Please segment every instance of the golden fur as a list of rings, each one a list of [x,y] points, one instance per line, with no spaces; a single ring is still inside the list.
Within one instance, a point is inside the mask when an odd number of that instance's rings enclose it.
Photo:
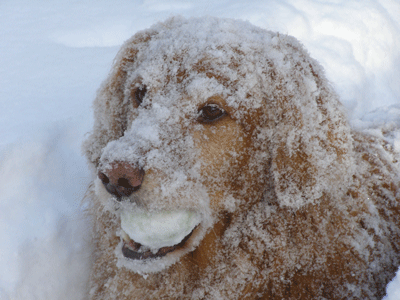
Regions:
[[[259,34],[271,39],[271,49],[251,49],[257,60],[257,81],[252,88],[248,88],[248,69],[242,67],[251,60],[238,43],[216,45],[228,57],[224,60],[203,49],[194,56],[195,63],[187,63],[190,47],[160,54],[170,68],[162,76],[146,70],[139,74],[134,73],[149,59],[150,44],[168,31],[183,30],[190,34],[191,23],[210,22],[226,35],[224,24],[235,24],[239,21],[210,19],[190,20],[173,18],[148,30],[137,34],[125,44],[116,59],[111,73],[100,89],[94,105],[96,122],[93,132],[84,145],[88,160],[100,171],[107,162],[113,162],[110,142],[125,148],[136,147],[138,137],[129,141],[129,134],[135,134],[134,122],[146,112],[134,100],[138,85],[148,84],[149,111],[155,107],[160,92],[172,86],[180,92],[171,106],[172,115],[161,128],[172,132],[172,137],[161,134],[161,144],[139,148],[136,158],[146,157],[144,178],[141,188],[128,199],[146,208],[172,209],[180,206],[201,211],[210,217],[197,228],[184,246],[166,256],[176,256],[176,262],[161,270],[142,272],[119,262],[119,215],[111,208],[113,201],[101,184],[93,185],[90,193],[92,214],[95,224],[96,249],[91,278],[90,299],[381,299],[400,262],[400,189],[396,157],[387,141],[351,131],[334,92],[327,82],[320,66],[312,59],[295,39],[258,29]],[[187,184],[198,184],[206,191],[207,207],[201,207],[184,188],[178,187],[169,198],[155,191],[162,182],[173,183],[167,166],[160,167],[146,156],[153,149],[162,152],[188,174],[201,161],[197,177],[188,175]],[[214,122],[202,123],[181,107],[200,108],[210,103],[223,109],[227,114]],[[205,94],[203,99],[196,98],[186,87],[197,78],[213,80],[230,91]],[[174,147],[182,137],[184,144]],[[162,40],[172,43],[174,38]],[[246,23],[240,26],[254,28]]]

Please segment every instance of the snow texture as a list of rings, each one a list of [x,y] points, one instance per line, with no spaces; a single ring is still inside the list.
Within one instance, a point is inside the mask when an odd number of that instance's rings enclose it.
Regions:
[[[121,218],[122,226],[128,229],[126,212],[133,204],[152,216],[164,210],[187,209],[196,211],[201,217],[202,233],[191,247],[178,255],[161,257],[153,260],[132,261],[121,256],[121,242],[116,249],[117,265],[139,274],[163,271],[178,261],[182,256],[195,248],[201,239],[220,218],[221,209],[211,205],[211,195],[232,178],[225,177],[239,165],[245,154],[248,158],[242,177],[245,185],[251,177],[256,190],[244,187],[235,197],[231,188],[224,188],[223,197],[242,199],[236,209],[247,211],[243,216],[233,208],[235,215],[223,237],[224,251],[216,252],[213,267],[196,288],[184,287],[197,297],[237,299],[242,294],[231,295],[231,291],[241,291],[249,282],[261,293],[267,293],[265,282],[276,282],[282,275],[294,273],[298,264],[309,275],[329,271],[325,265],[339,246],[354,250],[354,255],[363,261],[370,257],[367,267],[349,259],[354,279],[345,278],[347,283],[328,291],[334,298],[367,296],[374,299],[383,293],[367,277],[379,273],[385,282],[399,262],[395,247],[389,246],[390,231],[394,236],[400,234],[395,221],[381,217],[381,195],[368,196],[372,187],[362,178],[372,172],[370,164],[379,166],[375,190],[386,182],[393,182],[397,187],[399,168],[391,162],[398,162],[400,157],[391,151],[394,145],[382,144],[371,136],[369,147],[379,154],[363,148],[365,138],[351,132],[341,105],[322,68],[295,38],[256,27],[250,23],[231,19],[172,17],[136,34],[121,47],[108,78],[102,83],[94,103],[95,119],[93,131],[84,143],[84,150],[90,162],[102,172],[111,171],[116,161],[144,169],[148,186],[144,185],[129,198],[128,204],[116,204],[110,209],[113,199],[97,188],[95,197],[96,231],[102,232],[98,244],[100,260],[95,262],[95,277],[91,297],[122,297],[129,285],[119,274],[111,275],[108,268],[99,269],[113,242]],[[227,102],[222,108],[242,128],[230,143],[233,147],[228,158],[223,156],[209,164],[198,137],[206,134],[206,127],[197,121],[206,102],[219,96]],[[303,207],[312,216],[314,211],[319,212],[318,237],[306,228],[301,239],[294,246],[287,235],[288,225],[279,221],[291,212],[295,216]],[[233,283],[222,277],[238,272],[237,262],[229,264],[225,260],[241,249],[253,261],[266,259],[248,267]],[[273,220],[280,237],[287,240],[288,245],[272,242],[266,224],[267,220]],[[396,122],[391,122],[389,130],[379,127],[381,138],[395,139]],[[163,283],[161,290],[167,289],[169,297],[182,298],[182,293]],[[334,244],[331,229],[326,223],[342,222],[343,228],[338,227]],[[311,226],[308,219],[304,220],[287,220],[300,228]],[[398,199],[387,190],[384,197],[396,207]],[[150,247],[156,251],[163,246],[158,237]],[[329,279],[333,286],[344,279],[333,274]],[[362,214],[363,224],[372,231],[360,230],[357,222]],[[284,265],[271,267],[275,258],[285,260]],[[137,91],[145,89],[147,94],[138,102]],[[238,146],[245,139],[251,140],[251,145],[243,148]],[[282,252],[273,258],[264,256],[278,249]],[[136,235],[139,230],[129,227],[128,235],[137,242],[130,234]],[[266,206],[265,201],[277,202],[279,208]],[[167,230],[172,234],[182,229],[173,226]],[[141,287],[135,286],[135,295],[140,299]],[[104,283],[100,278],[107,281],[106,295],[101,292]],[[272,180],[274,189],[268,188],[264,181]],[[367,160],[359,157],[370,152],[372,157]],[[310,236],[317,240],[312,243],[303,240]],[[229,130],[232,124],[214,130]],[[373,157],[383,157],[386,165]],[[355,188],[359,196],[349,196]],[[318,257],[321,261],[316,264],[311,257]],[[272,295],[283,293],[272,288]],[[214,163],[223,160],[224,168]],[[164,273],[172,281],[174,274]],[[378,235],[382,242],[374,242]],[[242,246],[245,239],[250,246]],[[272,162],[265,170],[266,161]]]
[[[115,61],[120,62],[126,52],[138,52],[135,62],[128,69],[123,101],[112,85],[115,77],[111,74],[108,82],[104,82],[95,102],[96,121],[93,133],[85,144],[87,156],[95,165],[100,160],[101,168],[108,170],[108,162],[125,161],[150,169],[169,170],[174,174],[165,174],[171,178],[167,186],[185,183],[187,178],[198,178],[193,143],[187,134],[182,135],[182,126],[187,132],[197,108],[204,100],[217,94],[222,96],[230,107],[235,108],[242,106],[256,109],[264,105],[263,100],[266,96],[271,102],[269,109],[275,113],[268,118],[277,120],[278,128],[262,129],[266,140],[286,140],[289,153],[300,146],[307,148],[310,163],[324,164],[312,166],[315,170],[315,184],[303,188],[304,194],[296,193],[299,178],[278,181],[286,185],[280,187],[280,193],[284,194],[282,204],[298,207],[305,204],[303,199],[318,199],[329,186],[323,186],[327,182],[342,178],[338,186],[346,187],[351,171],[342,166],[352,166],[351,155],[343,156],[341,163],[337,161],[336,152],[339,148],[345,153],[350,153],[349,128],[342,122],[343,114],[337,104],[337,96],[327,82],[319,82],[317,88],[312,72],[323,74],[320,65],[314,60],[310,69],[307,52],[294,53],[303,57],[291,57],[291,51],[303,48],[295,38],[259,29],[248,23],[227,20],[222,23],[213,18],[188,22],[175,18],[164,24],[159,24],[146,31],[138,33],[123,46]],[[130,90],[137,86],[136,79],[141,78],[141,85],[146,86],[151,94],[151,104],[145,101],[132,116],[133,122],[120,120],[120,124],[126,123],[127,129],[117,141],[112,141],[119,134],[116,130],[115,117],[131,113],[127,111]],[[285,93],[297,107],[292,108],[300,113],[282,120],[276,118],[280,113],[275,92],[285,83]],[[320,143],[328,132],[334,136],[342,136],[342,144],[329,149]],[[184,76],[185,91],[176,90],[177,78],[181,68],[194,71]],[[215,76],[224,78],[223,84],[213,77],[195,71],[203,66],[217,72]],[[333,99],[321,109],[316,108],[318,97]],[[319,126],[327,116],[331,118],[334,128],[328,130],[329,123]],[[235,119],[243,119],[244,110],[235,110]],[[149,43],[132,44],[133,40],[141,39],[146,40],[151,37]],[[192,101],[177,101],[183,92]],[[304,80],[300,73],[304,68],[309,72]],[[192,118],[178,119],[179,115],[188,115]],[[245,80],[240,80],[237,74],[245,74]],[[292,126],[291,122],[296,122],[301,131]],[[171,141],[161,148],[161,141]],[[238,71],[229,64],[239,65]],[[259,67],[271,65],[270,70]],[[169,188],[173,198],[176,191]],[[278,169],[274,176],[282,176]],[[190,163],[184,166],[180,165],[182,161]],[[178,161],[171,161],[171,157],[177,157]],[[270,152],[279,151],[278,146]],[[166,78],[175,78],[166,83]],[[186,61],[180,61],[179,57],[184,57]],[[169,155],[177,151],[180,155]]]
[[[81,229],[88,227],[79,204],[90,181],[84,160],[79,155],[80,144],[92,123],[90,106],[96,90],[110,68],[110,63],[123,42],[133,34],[173,14],[188,16],[210,15],[243,19],[261,27],[296,36],[325,69],[328,79],[332,82],[346,108],[349,120],[353,127],[381,137],[386,132],[385,138],[400,152],[400,132],[394,126],[400,121],[400,54],[400,4],[391,0],[344,1],[318,1],[314,0],[290,1],[258,0],[247,3],[235,0],[211,3],[207,1],[98,1],[95,8],[89,1],[82,1],[73,5],[53,1],[45,2],[17,0],[0,3],[0,179],[0,299],[85,299],[86,291],[85,283],[90,263],[90,234]],[[387,300],[399,299],[399,273],[389,286]],[[236,207],[230,202],[232,211]]]

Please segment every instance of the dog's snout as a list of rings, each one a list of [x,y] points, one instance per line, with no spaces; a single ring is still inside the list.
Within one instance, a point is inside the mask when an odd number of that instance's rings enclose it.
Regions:
[[[98,176],[109,193],[117,198],[118,202],[124,197],[128,197],[134,192],[140,189],[141,185],[143,181],[145,172],[142,168],[139,168],[125,162],[116,162],[111,165],[111,168],[104,172],[100,171],[98,172]]]

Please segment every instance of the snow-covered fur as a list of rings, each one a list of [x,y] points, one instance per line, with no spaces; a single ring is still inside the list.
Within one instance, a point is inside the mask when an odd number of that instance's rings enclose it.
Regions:
[[[383,140],[351,131],[336,94],[328,82],[321,67],[295,38],[258,28],[246,22],[226,19],[206,18],[187,19],[175,17],[136,34],[123,45],[116,58],[111,72],[100,88],[94,103],[95,121],[93,131],[82,146],[97,175],[90,190],[91,211],[95,224],[96,249],[91,278],[90,299],[381,299],[400,262],[400,214],[399,163],[390,145]],[[121,229],[121,212],[138,210],[150,214],[175,211],[192,212],[201,219],[190,236],[171,252],[151,258],[135,259],[125,257],[122,253],[124,233]],[[106,190],[107,176],[125,178],[125,169],[132,173],[131,180],[141,184],[139,189],[122,196],[113,196]],[[148,253],[154,253],[159,249],[150,249]]]

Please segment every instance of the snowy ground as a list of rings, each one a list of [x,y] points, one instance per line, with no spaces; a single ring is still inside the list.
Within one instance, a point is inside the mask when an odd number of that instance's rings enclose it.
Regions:
[[[171,15],[195,16],[208,15],[245,19],[261,27],[293,35],[303,42],[313,57],[317,58],[325,68],[329,79],[334,83],[348,111],[349,120],[354,127],[361,129],[391,123],[400,123],[400,2],[396,0],[256,0],[250,1],[228,0],[214,1],[192,0],[76,1],[2,0],[0,4],[0,299],[84,299],[85,286],[90,260],[90,233],[80,204],[89,181],[89,173],[80,151],[80,143],[92,125],[91,105],[96,89],[104,78],[121,43],[135,32]],[[400,273],[389,286],[387,300],[400,299]],[[400,152],[400,131],[391,138],[396,149]]]

